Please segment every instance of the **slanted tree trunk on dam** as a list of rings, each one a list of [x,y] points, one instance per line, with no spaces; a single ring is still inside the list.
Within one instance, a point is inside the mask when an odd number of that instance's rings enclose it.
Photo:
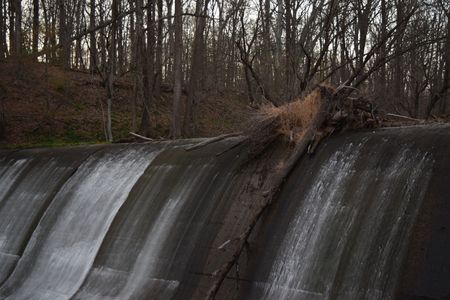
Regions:
[[[257,192],[246,194],[255,205],[253,212],[246,225],[244,230],[240,235],[224,244],[229,247],[233,247],[229,259],[218,269],[212,275],[214,279],[212,285],[207,294],[206,299],[210,300],[214,299],[228,273],[237,262],[245,247],[250,236],[258,222],[270,206],[275,202],[282,185],[294,168],[298,160],[308,152],[312,153],[319,142],[326,136],[337,130],[344,129],[349,126],[353,128],[372,126],[378,120],[369,102],[360,99],[356,101],[348,97],[349,93],[343,90],[335,90],[329,87],[320,86],[303,100],[298,100],[293,104],[286,105],[269,112],[269,117],[258,124],[249,135],[246,141],[249,145],[249,159],[256,158],[266,151],[271,144],[281,136],[288,133],[290,141],[294,143],[294,147],[272,164],[278,167],[264,175],[263,184]],[[302,115],[308,108],[311,112],[308,116]],[[301,112],[300,117],[295,116],[295,112]],[[359,114],[359,118],[354,117]]]

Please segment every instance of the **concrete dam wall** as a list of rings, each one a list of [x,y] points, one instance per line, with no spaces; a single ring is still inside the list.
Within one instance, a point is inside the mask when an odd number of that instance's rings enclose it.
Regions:
[[[231,138],[186,151],[196,140],[51,149],[0,151],[0,299],[203,299],[213,282],[211,275],[231,256],[226,244],[241,233],[255,204],[238,195],[257,189],[260,175],[280,149],[276,149],[251,162],[245,160],[246,148],[236,145],[240,138]],[[223,283],[216,298],[221,299],[450,299],[450,126],[441,125],[356,132],[329,138],[321,144],[314,155],[303,157],[283,186],[277,201],[257,225],[244,252]]]

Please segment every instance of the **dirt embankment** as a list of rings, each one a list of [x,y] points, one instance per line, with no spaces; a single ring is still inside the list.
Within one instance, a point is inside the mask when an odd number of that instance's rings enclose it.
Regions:
[[[0,121],[4,126],[0,130],[0,147],[26,147],[67,145],[104,142],[104,125],[106,109],[105,103],[106,95],[100,76],[76,71],[65,71],[60,67],[28,62],[23,64],[21,77],[17,80],[16,71],[16,64],[9,62],[0,62]],[[242,123],[247,120],[252,111],[247,105],[246,97],[242,95],[216,95],[205,97],[199,105],[196,114],[196,136],[212,136],[239,130]],[[131,126],[131,101],[133,96],[132,79],[129,74],[117,79],[113,107],[112,120],[114,140],[130,139],[129,133]],[[169,137],[172,94],[167,92],[153,102],[151,123],[152,129],[152,138],[165,138]],[[142,108],[138,103],[138,121],[139,123]]]

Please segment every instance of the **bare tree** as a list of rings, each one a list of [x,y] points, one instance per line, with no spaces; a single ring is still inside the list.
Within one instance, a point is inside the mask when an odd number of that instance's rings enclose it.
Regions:
[[[206,17],[209,1],[210,0],[198,0],[196,4],[195,14],[197,15],[196,20],[196,26],[194,36],[194,40],[192,49],[190,77],[188,87],[188,93],[183,126],[185,136],[192,136],[194,133],[194,116],[195,106],[198,102],[201,95],[201,77],[204,73],[204,47],[205,49],[204,33],[206,25]]]
[[[111,37],[107,70],[106,79],[107,101],[107,112],[106,133],[106,137],[107,141],[111,142],[113,141],[112,128],[112,117],[111,119],[112,111],[112,103],[114,95],[114,79],[115,69],[114,67],[116,59],[116,45],[117,23],[115,22],[112,23]],[[118,0],[112,0],[112,18],[115,19],[118,14]]]
[[[32,53],[35,54],[38,52],[38,48],[39,28],[39,0],[33,0],[33,23],[32,30],[33,28],[32,45]]]
[[[7,57],[8,51],[6,37],[7,36],[6,31],[7,26],[6,22],[7,18],[6,7],[6,0],[0,0],[0,61]]]
[[[155,59],[155,71],[154,94],[157,99],[161,96],[161,91],[162,75],[163,71],[162,67],[163,63],[162,61],[163,57],[163,31],[164,27],[163,12],[163,0],[157,0],[157,16],[158,20],[157,25],[157,39]]]
[[[137,130],[137,103],[142,103],[144,98],[144,85],[143,70],[144,64],[143,60],[144,48],[144,43],[143,39],[144,35],[143,26],[143,0],[136,0],[136,22],[134,26],[135,31],[133,43],[134,43],[133,48],[133,59],[132,57],[133,64],[132,66],[134,70],[134,96],[132,100],[132,121],[131,128],[133,132]]]
[[[145,67],[146,79],[146,92],[143,103],[143,109],[140,127],[140,132],[146,135],[150,135],[150,122],[151,106],[153,101],[154,93],[154,85],[155,55],[155,0],[148,0],[147,17],[147,52],[145,56],[146,68]]]
[[[14,26],[13,35],[13,51],[11,51],[16,57],[20,57],[22,54],[22,30],[21,26],[22,20],[22,8],[21,1],[19,0],[13,0],[11,1],[12,7],[12,12],[14,16],[13,21]]]
[[[69,31],[69,26],[67,22],[67,5],[66,0],[57,0],[59,13],[59,37],[61,45],[62,45],[60,58],[62,66],[66,69],[70,69],[70,60],[71,50],[69,36],[70,32]]]
[[[90,49],[90,71],[93,72],[96,70],[97,64],[97,46],[96,35],[95,31],[94,31],[89,34],[90,41],[89,45]],[[95,0],[90,0],[90,4],[89,7],[90,11],[89,16],[89,26],[93,29],[96,25],[96,4]]]
[[[174,88],[173,103],[172,136],[176,138],[180,137],[182,132],[181,123],[181,93],[183,76],[182,75],[182,49],[183,45],[182,36],[183,25],[182,14],[182,0],[175,0],[175,8],[174,33],[175,37],[174,42]]]

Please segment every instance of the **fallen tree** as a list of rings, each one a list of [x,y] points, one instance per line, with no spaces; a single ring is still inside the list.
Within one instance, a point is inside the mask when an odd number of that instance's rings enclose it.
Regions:
[[[247,137],[239,143],[245,143],[248,150],[248,162],[265,152],[275,140],[287,141],[292,146],[287,148],[288,154],[275,163],[278,167],[267,174],[261,187],[257,192],[250,195],[251,202],[256,204],[244,230],[239,236],[224,242],[222,247],[227,247],[232,253],[223,265],[212,274],[213,282],[206,296],[208,300],[214,299],[227,275],[239,259],[255,226],[271,205],[276,201],[278,192],[300,158],[307,153],[312,153],[323,138],[335,132],[353,128],[360,128],[375,127],[380,125],[378,113],[370,102],[360,98],[350,98],[345,88],[337,89],[327,86],[319,86],[303,99],[278,107],[270,107],[262,109],[261,115],[247,133]]]

